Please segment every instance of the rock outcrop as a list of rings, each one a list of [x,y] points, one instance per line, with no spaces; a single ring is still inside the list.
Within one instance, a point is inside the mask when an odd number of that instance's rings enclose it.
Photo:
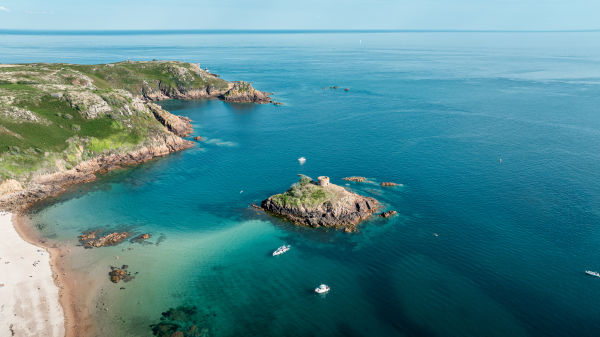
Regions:
[[[139,235],[132,239],[131,241],[134,243],[143,243],[151,237],[152,236],[148,233],[144,233],[144,234]]]
[[[379,209],[379,202],[373,198],[362,196],[348,191],[343,187],[330,183],[328,177],[319,177],[319,183],[314,182],[306,176],[302,176],[299,183],[295,184],[285,193],[272,196],[262,202],[261,207],[266,211],[290,220],[297,224],[313,227],[329,227],[344,230],[348,232],[356,231],[359,223],[367,219]]]
[[[80,241],[84,244],[85,248],[98,248],[106,246],[110,246],[118,244],[124,241],[130,236],[130,232],[115,232],[96,238],[97,231],[79,236]]]
[[[117,283],[121,281],[128,282],[134,279],[136,277],[131,274],[131,273],[127,271],[128,266],[124,264],[121,268],[113,267],[111,265],[111,270],[109,273],[110,279],[113,283]]]
[[[190,118],[179,116],[170,113],[163,109],[159,105],[152,103],[148,103],[148,107],[158,121],[165,126],[168,130],[172,132],[176,135],[182,137],[186,137],[190,135],[193,131]]]
[[[367,181],[366,177],[357,176],[353,176],[351,177],[347,177],[343,178],[343,180],[357,182],[365,182]]]
[[[383,187],[389,187],[398,186],[402,186],[402,184],[400,184],[392,182],[382,182],[381,185]]]
[[[257,103],[264,104],[269,103],[272,101],[268,94],[254,89],[251,84],[243,81],[239,81],[237,82],[233,82],[233,86],[229,90],[219,97],[221,99],[228,102],[247,103]]]
[[[385,212],[384,212],[379,215],[384,218],[388,218],[392,216],[397,214],[397,211],[393,210]]]

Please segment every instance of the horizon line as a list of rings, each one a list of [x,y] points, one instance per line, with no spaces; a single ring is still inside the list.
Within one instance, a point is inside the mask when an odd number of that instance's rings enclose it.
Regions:
[[[475,29],[471,30],[467,29],[109,29],[87,30],[72,30],[68,29],[60,30],[27,29],[0,29],[0,35],[109,35],[113,34],[126,35],[170,35],[217,34],[314,34],[331,33],[335,34],[350,33],[571,33],[594,32],[600,32],[600,28],[594,29],[548,30],[517,30]]]

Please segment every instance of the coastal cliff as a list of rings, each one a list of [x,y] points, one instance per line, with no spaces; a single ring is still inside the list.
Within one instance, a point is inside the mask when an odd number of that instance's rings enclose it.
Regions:
[[[348,191],[343,187],[330,183],[328,177],[319,177],[317,182],[306,176],[301,175],[300,180],[284,193],[274,195],[262,201],[261,206],[265,211],[281,216],[299,225],[314,227],[329,227],[343,230],[347,232],[356,231],[359,223],[373,215],[379,208],[379,202],[373,198],[362,196]]]
[[[103,173],[122,166],[135,164],[194,146],[193,142],[183,139],[193,132],[189,118],[173,115],[153,102],[168,99],[203,99],[212,98],[232,102],[271,103],[269,94],[257,91],[247,82],[228,82],[194,64],[170,61],[132,62],[128,61],[102,65],[40,64],[0,65],[0,209],[19,211],[42,199],[59,194],[69,185],[94,180],[97,173]]]

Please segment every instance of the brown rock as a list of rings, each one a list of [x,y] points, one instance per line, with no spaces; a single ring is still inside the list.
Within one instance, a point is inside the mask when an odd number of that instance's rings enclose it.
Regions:
[[[365,182],[367,179],[364,177],[357,176],[353,176],[351,177],[347,177],[343,178],[343,180],[357,182]]]
[[[94,231],[92,232],[88,232],[90,233],[83,234],[79,236],[78,237],[81,242],[85,242],[96,238],[96,235],[98,231]]]
[[[247,103],[258,103],[263,104],[270,103],[272,100],[267,93],[259,91],[253,88],[251,84],[247,82],[241,81],[233,82],[233,83],[228,90],[218,98],[228,102]]]
[[[125,270],[117,268],[111,267],[111,271],[109,274],[110,278],[113,283],[117,283],[123,279],[127,276],[127,272]]]
[[[106,246],[115,245],[121,242],[126,239],[130,236],[130,232],[114,232],[102,237],[95,239],[88,240],[84,242],[86,248],[91,248],[95,247],[97,248]]]
[[[382,181],[381,186],[385,187],[396,186],[401,186],[402,184],[395,183],[393,182],[383,182]]]
[[[203,137],[199,136],[197,136],[193,138],[195,141],[202,141],[203,139]]]
[[[181,137],[186,137],[190,135],[193,130],[190,119],[186,117],[179,116],[172,114],[167,111],[163,109],[158,105],[153,103],[147,103],[147,106],[154,115],[157,120],[166,127],[168,130]]]
[[[388,218],[392,216],[397,214],[397,211],[393,210],[385,212],[384,212],[380,214],[381,217]]]

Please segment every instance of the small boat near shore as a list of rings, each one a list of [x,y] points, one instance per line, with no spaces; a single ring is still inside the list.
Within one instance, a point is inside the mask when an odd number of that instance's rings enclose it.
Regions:
[[[275,250],[272,255],[275,256],[283,254],[291,249],[291,246],[289,245],[283,245]]]
[[[592,276],[600,277],[600,273],[593,271],[586,270],[585,273]]]
[[[330,287],[329,286],[325,284],[322,284],[315,288],[315,292],[321,294],[322,294],[326,293],[330,291]]]

